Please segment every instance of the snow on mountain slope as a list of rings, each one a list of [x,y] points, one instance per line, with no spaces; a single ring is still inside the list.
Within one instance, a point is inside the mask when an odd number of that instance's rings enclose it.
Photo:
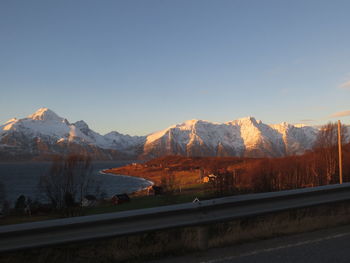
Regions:
[[[184,123],[172,126],[162,131],[152,134],[147,137],[144,149],[144,155],[157,156],[171,154],[178,154],[190,156],[214,156],[239,155],[244,146],[235,127],[230,127],[224,124],[213,123],[201,120],[191,120]]]
[[[126,151],[131,151],[135,150],[138,151],[138,149],[133,149],[134,147],[138,148],[142,146],[143,145],[146,138],[145,136],[133,136],[121,134],[115,131],[108,133],[107,134],[103,136],[108,140],[109,146],[110,147],[120,149]]]
[[[294,126],[284,122],[280,124],[275,125],[271,125],[271,127],[278,131],[282,136],[283,141],[286,146],[286,155],[297,154],[302,154],[306,150],[312,148],[314,142],[316,138],[318,130],[315,128],[307,126]]]
[[[65,153],[73,150],[96,154],[105,158],[112,158],[123,155],[145,158],[150,158],[167,155],[202,156],[238,156],[261,157],[275,157],[302,153],[306,150],[311,148],[317,135],[318,129],[309,126],[293,125],[286,123],[267,125],[252,117],[248,117],[224,123],[217,123],[201,120],[190,120],[151,134],[147,136],[134,136],[124,135],[114,131],[104,135],[98,133],[90,129],[87,123],[81,120],[71,124],[66,120],[47,108],[42,108],[24,119],[12,119],[0,126],[0,156],[6,154],[5,150],[11,152],[33,154]]]
[[[90,129],[88,125],[83,121],[82,120],[76,122],[71,125],[72,131],[71,133],[71,137],[75,138],[75,140],[81,140],[81,142],[83,142],[95,145],[99,147],[107,149],[110,148],[110,143],[108,139],[98,133],[97,133]]]
[[[80,121],[71,124],[65,119],[59,116],[48,108],[42,108],[25,118],[21,119],[12,119],[0,126],[0,144],[7,146],[24,148],[30,152],[35,151],[31,148],[37,148],[37,144],[45,145],[47,152],[53,151],[56,146],[68,147],[73,143],[84,147],[88,147],[93,151],[91,147],[115,150],[119,151],[130,148],[132,144],[140,143],[140,139],[125,135],[119,134],[119,143],[115,143],[111,136],[103,136],[90,129],[84,121]],[[37,143],[33,144],[33,139]],[[129,154],[133,151],[129,150]]]
[[[164,155],[175,154],[190,156],[242,156],[261,157],[265,156],[274,157],[282,156],[290,154],[299,154],[312,147],[317,134],[317,129],[310,127],[305,127],[299,128],[286,123],[275,125],[268,125],[261,122],[252,117],[248,117],[225,123],[214,123],[206,121],[196,120],[191,120],[178,125],[174,125],[164,130],[152,134],[147,137],[144,149],[143,156],[148,156],[155,157]]]
[[[41,108],[35,114],[30,115],[26,118],[20,119],[14,119],[10,120],[0,127],[0,134],[3,135],[10,132],[18,132],[22,133],[27,136],[33,137],[39,135],[49,137],[55,137],[59,138],[69,134],[70,129],[69,124],[66,120],[60,117],[50,110],[45,108]]]
[[[61,122],[65,120],[64,119],[60,117],[55,113],[49,109],[47,108],[40,108],[34,113],[28,116],[27,119],[35,120],[48,121],[57,121]]]

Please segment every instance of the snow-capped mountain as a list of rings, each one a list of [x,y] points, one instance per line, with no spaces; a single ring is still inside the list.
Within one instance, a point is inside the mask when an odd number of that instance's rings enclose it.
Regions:
[[[31,159],[54,154],[65,154],[75,152],[84,153],[92,155],[97,159],[143,158],[147,159],[167,155],[202,156],[236,156],[259,157],[276,157],[295,154],[300,154],[311,148],[316,138],[318,129],[308,126],[296,126],[285,123],[270,125],[265,124],[252,117],[244,118],[224,123],[216,123],[200,120],[191,120],[170,127],[161,131],[153,133],[147,136],[131,136],[121,134],[115,131],[102,135],[90,129],[87,123],[80,121],[72,123],[46,108],[41,108],[37,112],[22,119],[12,119],[0,126],[0,159]]]
[[[193,120],[177,125],[172,126],[166,129],[148,136],[145,143],[143,155],[153,157],[172,154],[178,154],[188,156],[236,156],[259,157],[276,157],[295,154],[301,154],[306,150],[311,148],[317,135],[317,129],[310,127],[298,127],[285,123],[274,125],[267,125],[259,121],[252,117],[248,117],[225,123],[215,123],[199,120]]]
[[[91,130],[87,124],[83,121],[79,121],[74,123],[69,123],[67,119],[62,118],[48,108],[41,108],[33,114],[23,119],[12,119],[0,126],[0,159],[8,159],[12,156],[26,159],[30,156],[39,156],[57,154],[64,154],[72,152],[79,152],[93,155],[97,159],[112,159],[121,158],[126,155],[132,155],[132,159],[137,154],[134,150],[140,147],[143,141],[143,137],[124,135],[115,132],[104,136]]]

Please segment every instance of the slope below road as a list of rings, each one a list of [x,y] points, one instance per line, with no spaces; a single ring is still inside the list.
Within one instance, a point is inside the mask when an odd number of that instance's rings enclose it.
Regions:
[[[349,248],[350,240],[350,225],[349,225],[295,235],[254,242],[222,248],[211,249],[204,252],[200,252],[181,257],[169,258],[153,262],[175,263],[180,262],[226,263],[230,262],[239,263],[253,262],[270,263],[278,263],[282,262],[286,263],[299,262],[315,263],[326,262],[350,262],[350,252]]]

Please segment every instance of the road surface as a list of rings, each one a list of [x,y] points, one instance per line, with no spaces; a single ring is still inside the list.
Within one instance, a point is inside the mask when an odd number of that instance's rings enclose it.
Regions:
[[[339,262],[350,263],[350,225],[334,228],[322,230],[290,236],[252,242],[223,248],[213,249],[203,252],[198,252],[190,255],[172,258],[167,258],[157,261],[153,261],[154,263],[158,262],[171,263],[188,263],[192,262],[213,263],[251,263],[255,262],[268,263],[291,263],[297,262],[318,263],[325,262],[334,263]]]

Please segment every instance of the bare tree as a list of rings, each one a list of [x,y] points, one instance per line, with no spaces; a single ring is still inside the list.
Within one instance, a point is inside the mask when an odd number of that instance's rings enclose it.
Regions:
[[[337,181],[339,177],[338,160],[338,139],[337,130],[338,128],[337,123],[331,123],[331,122],[321,127],[314,145],[314,149],[318,157],[317,159],[319,168],[318,175],[320,178],[321,184],[328,184]],[[342,124],[341,131],[341,141],[343,145],[347,140],[347,131],[346,127]]]
[[[160,180],[160,185],[165,193],[169,195],[173,194],[175,191],[175,190],[179,188],[179,182],[177,181],[175,176],[173,172],[166,168],[165,170],[166,171],[162,173]]]
[[[81,203],[81,202],[84,197],[91,189],[93,183],[95,182],[92,178],[92,165],[90,157],[82,155],[71,155],[67,157],[55,157],[48,173],[40,177],[39,188],[42,193],[46,196],[51,203],[53,207],[59,209],[73,206],[77,201]]]

